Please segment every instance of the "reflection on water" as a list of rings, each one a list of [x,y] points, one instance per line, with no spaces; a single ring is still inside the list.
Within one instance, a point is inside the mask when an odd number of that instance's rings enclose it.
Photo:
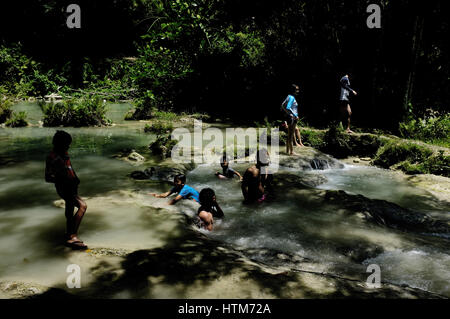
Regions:
[[[287,201],[278,201],[252,206],[243,206],[240,185],[237,179],[229,181],[218,180],[213,173],[219,169],[218,165],[201,165],[188,174],[188,184],[199,190],[206,187],[213,188],[226,215],[226,219],[217,222],[215,230],[207,235],[214,239],[228,243],[238,248],[271,249],[307,258],[322,266],[310,270],[338,273],[365,273],[366,265],[374,263],[379,264],[382,270],[382,279],[393,283],[404,284],[450,296],[450,258],[447,239],[400,232],[368,223],[357,217],[347,215],[337,207],[323,203],[308,202],[301,197]],[[0,247],[2,254],[0,261],[0,277],[37,280],[50,285],[65,280],[67,262],[77,262],[83,255],[67,252],[60,244],[64,226],[64,212],[51,204],[58,198],[53,186],[44,182],[44,160],[51,147],[51,139],[56,129],[31,127],[27,128],[0,130]],[[126,175],[136,169],[130,164],[111,157],[124,148],[133,148],[145,153],[147,146],[154,137],[145,134],[137,127],[118,126],[105,128],[68,128],[74,139],[70,153],[76,170],[81,179],[80,194],[84,197],[97,197],[95,201],[87,201],[88,211],[81,228],[82,239],[97,246],[130,249],[142,249],[156,247],[167,241],[184,227],[179,215],[162,212],[148,206],[153,199],[148,196],[149,191],[163,191],[169,187],[166,183],[133,181]],[[447,203],[438,202],[426,192],[413,187],[392,172],[371,168],[349,166],[342,170],[332,170],[317,172],[326,176],[329,182],[319,187],[323,189],[338,189],[372,198],[388,200],[403,206],[432,213],[443,218],[449,215]],[[254,251],[248,254],[253,258],[270,263],[266,255]],[[132,192],[134,198],[118,191]],[[236,166],[242,172],[246,166]]]

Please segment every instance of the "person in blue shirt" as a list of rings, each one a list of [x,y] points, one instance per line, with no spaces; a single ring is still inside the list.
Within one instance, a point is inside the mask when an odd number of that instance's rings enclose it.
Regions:
[[[295,137],[294,134],[296,134],[300,142],[298,146],[304,146],[301,141],[300,132],[297,127],[297,123],[299,118],[298,111],[298,104],[295,97],[299,94],[300,90],[298,85],[294,84],[290,85],[290,90],[289,94],[282,104],[282,108],[286,115],[286,120],[288,127],[288,137],[287,141],[286,150],[289,155],[294,155],[295,153],[293,151]]]
[[[347,124],[347,129],[345,130],[349,133],[353,133],[350,128],[350,124],[352,112],[351,109],[349,102],[349,98],[350,94],[351,93],[356,96],[357,94],[350,86],[349,75],[347,74],[341,78],[340,83],[341,88],[340,99],[340,106],[341,120],[343,123],[343,125]],[[346,121],[347,123],[344,122]]]
[[[179,201],[183,199],[191,199],[195,201],[195,202],[199,202],[199,192],[193,188],[185,184],[186,182],[186,176],[182,174],[174,176],[174,187],[169,191],[165,193],[159,194],[153,193],[149,194],[158,198],[166,198],[175,193],[179,193],[176,197],[169,202],[169,205],[175,205]]]

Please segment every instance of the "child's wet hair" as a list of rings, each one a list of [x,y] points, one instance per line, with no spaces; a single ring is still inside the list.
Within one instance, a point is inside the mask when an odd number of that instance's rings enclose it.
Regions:
[[[58,149],[64,148],[70,145],[72,141],[72,138],[70,134],[64,131],[60,130],[59,130],[54,134],[52,142],[53,146]]]
[[[179,174],[174,177],[174,182],[178,180],[181,181],[182,184],[185,184],[186,180],[186,176],[183,174]]]
[[[199,200],[201,205],[210,206],[213,204],[213,198],[215,195],[215,193],[213,189],[209,188],[206,188],[201,190],[199,196]]]

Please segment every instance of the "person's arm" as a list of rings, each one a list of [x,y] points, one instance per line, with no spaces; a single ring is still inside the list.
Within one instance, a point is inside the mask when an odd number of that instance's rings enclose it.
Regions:
[[[170,204],[168,205],[174,205],[179,201],[183,199],[183,196],[179,195],[178,195],[168,203]]]
[[[209,213],[205,211],[201,211],[198,216],[202,221],[204,223],[205,227],[208,231],[212,231],[213,227],[213,219],[212,214]]]
[[[224,214],[221,208],[217,202],[216,200],[214,203],[214,207],[215,206],[217,213],[217,217],[219,218],[223,218],[224,216]]]
[[[344,80],[342,81],[341,82],[342,87],[350,91],[355,95],[357,95],[356,91],[353,90],[350,86],[350,84],[348,78],[344,78],[346,79],[342,79]]]
[[[166,198],[175,192],[173,190],[172,188],[171,190],[165,193],[158,194],[154,193],[149,193],[149,195],[151,195],[157,198]]]
[[[243,180],[241,186],[242,193],[245,200],[249,199],[248,198],[248,181],[249,175],[248,177],[249,172],[248,168],[244,174]]]
[[[295,98],[293,96],[289,96],[289,101],[286,107],[287,112],[288,110],[289,115],[291,115],[296,118],[298,118],[298,114],[295,114],[293,110],[292,109],[292,104],[294,104]]]
[[[242,176],[239,172],[235,171],[234,170],[234,174],[238,176],[241,182],[242,180],[243,182],[243,177]]]

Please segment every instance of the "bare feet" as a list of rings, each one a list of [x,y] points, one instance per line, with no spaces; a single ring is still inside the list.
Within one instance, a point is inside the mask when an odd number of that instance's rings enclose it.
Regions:
[[[346,129],[347,133],[351,134],[354,133],[352,130],[348,129],[347,130]]]

